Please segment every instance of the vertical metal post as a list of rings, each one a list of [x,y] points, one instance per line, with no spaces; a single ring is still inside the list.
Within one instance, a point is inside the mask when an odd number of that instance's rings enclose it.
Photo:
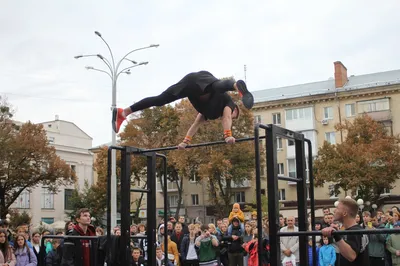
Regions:
[[[264,255],[262,243],[263,243],[262,233],[263,231],[262,221],[261,192],[261,180],[260,163],[260,159],[259,136],[259,126],[260,125],[256,124],[254,129],[254,133],[255,157],[256,179],[256,191],[257,213],[257,223],[258,235],[257,233],[258,241],[258,265],[262,265],[262,256]]]
[[[148,265],[156,265],[156,153],[152,152],[154,153],[147,154],[147,182],[149,191],[147,201],[148,214],[147,221],[148,219],[147,225],[149,230],[147,232],[147,241]],[[164,162],[166,166],[166,158],[164,158]],[[124,265],[129,265],[127,264],[121,264]]]
[[[307,196],[306,198],[307,190],[307,181],[305,167],[304,141],[304,137],[302,134],[300,139],[295,138],[295,145],[296,167],[296,177],[302,181],[297,182],[297,190],[298,212],[298,223],[299,231],[307,231]],[[299,236],[299,251],[300,257],[299,259],[301,262],[308,263],[308,257],[307,236]]]
[[[120,245],[122,252],[121,265],[129,265],[130,261],[129,259],[130,255],[130,185],[131,187],[130,180],[130,153],[125,148],[121,152],[121,230]]]
[[[164,193],[164,213],[163,217],[164,221],[164,250],[167,250],[168,244],[168,233],[167,228],[168,222],[167,224],[168,216],[168,188],[167,184],[168,180],[167,169],[167,164],[165,159],[164,166],[163,184],[163,188],[162,189]],[[168,265],[168,256],[164,256],[164,259],[165,265]],[[162,244],[161,242],[160,245]]]
[[[278,179],[277,158],[276,149],[277,151],[276,143],[276,139],[275,126],[270,127],[266,128],[266,135],[267,177],[268,201],[269,222],[270,234],[269,236],[270,240],[270,265],[281,265],[281,260],[280,239],[277,233],[279,230],[279,206]]]
[[[307,142],[308,148],[308,168],[309,186],[310,202],[311,222],[311,230],[315,230],[315,207],[314,188],[313,167],[313,165],[312,144],[310,140],[306,139],[305,140],[306,144]],[[312,255],[313,253],[313,265],[317,265],[317,260],[316,247],[315,236],[312,236],[313,242]]]
[[[108,258],[111,258],[111,209],[111,198],[112,196],[116,197],[116,195],[112,195],[111,190],[111,161],[112,151],[109,147],[108,152],[108,157],[107,164],[108,162],[107,171],[107,229],[106,227],[107,235],[107,242],[106,247],[107,245],[107,250]]]

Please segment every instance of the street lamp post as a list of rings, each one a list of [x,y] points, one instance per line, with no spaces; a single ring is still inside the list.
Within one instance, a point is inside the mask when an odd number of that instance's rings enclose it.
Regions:
[[[152,44],[148,46],[134,49],[129,52],[116,63],[114,57],[112,50],[109,45],[98,31],[93,32],[102,40],[107,47],[110,53],[111,61],[105,57],[100,54],[77,55],[73,58],[77,59],[87,57],[96,57],[102,60],[105,65],[107,66],[107,70],[95,68],[91,66],[86,66],[86,69],[101,72],[107,74],[111,78],[112,84],[112,96],[111,111],[116,107],[116,98],[117,82],[118,78],[121,73],[127,74],[131,74],[130,70],[135,67],[149,64],[146,62],[137,63],[136,61],[126,58],[131,54],[136,51],[152,48],[155,48],[159,46],[159,44]],[[111,201],[111,228],[115,227],[117,223],[117,189],[116,166],[116,151],[117,150],[113,149],[111,159],[111,192],[112,196]],[[132,63],[133,65],[126,67],[121,70],[120,69],[121,64],[124,60]],[[112,146],[116,146],[116,134],[112,129]]]

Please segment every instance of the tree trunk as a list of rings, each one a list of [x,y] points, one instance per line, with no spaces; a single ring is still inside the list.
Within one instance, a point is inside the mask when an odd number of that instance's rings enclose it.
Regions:
[[[8,212],[8,208],[6,208],[5,196],[5,192],[4,188],[1,187],[0,190],[0,217],[2,220],[7,218],[6,217],[6,216]]]
[[[177,220],[179,219],[179,215],[182,201],[183,187],[183,179],[182,177],[179,181],[176,177],[175,182],[176,183],[178,190],[178,203],[175,214],[175,219]]]
[[[136,209],[133,219],[136,224],[140,222],[140,219],[139,214],[141,205],[143,200],[144,194],[145,193],[141,193],[140,197],[137,201],[136,205]],[[146,181],[142,188],[143,189],[145,189],[147,186],[147,181]]]
[[[224,191],[223,186],[221,179],[219,176],[218,183],[220,188],[221,194],[222,199],[224,203],[222,207],[221,205],[221,211],[225,217],[230,214],[229,213],[230,210],[232,192],[231,185],[231,179],[225,179],[226,186]]]
[[[167,215],[169,212],[169,214],[171,213],[170,206],[168,199],[166,196],[166,192],[168,192],[164,190],[163,179],[163,175],[160,174],[159,176],[159,180],[161,185],[161,189],[163,193],[164,199],[166,202],[167,200]]]

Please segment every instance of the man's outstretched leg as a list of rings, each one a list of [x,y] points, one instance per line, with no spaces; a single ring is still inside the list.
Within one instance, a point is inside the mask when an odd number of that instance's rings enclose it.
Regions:
[[[157,96],[145,98],[138,102],[125,109],[119,108],[114,108],[112,111],[112,125],[114,132],[118,133],[121,125],[129,114],[155,106],[162,106],[166,104],[170,103],[181,98],[177,96],[167,92],[163,92],[163,93]]]
[[[239,80],[235,83],[234,80],[229,79],[227,80],[219,80],[215,82],[211,85],[211,89],[220,93],[224,93],[224,92],[237,90],[239,93],[244,106],[248,109],[252,108],[254,104],[254,100],[253,96],[248,90],[246,84],[243,80]]]

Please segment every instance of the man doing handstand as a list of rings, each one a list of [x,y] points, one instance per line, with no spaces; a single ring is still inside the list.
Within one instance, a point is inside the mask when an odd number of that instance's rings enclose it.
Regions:
[[[251,109],[254,103],[253,95],[247,89],[245,82],[241,80],[235,81],[231,79],[221,80],[213,76],[210,72],[204,71],[190,73],[177,83],[171,86],[166,90],[157,96],[145,98],[125,109],[119,108],[113,108],[112,127],[117,134],[121,125],[129,114],[155,106],[161,106],[175,101],[179,99],[188,98],[192,105],[197,110],[198,114],[193,124],[189,129],[183,142],[178,145],[178,149],[183,149],[190,144],[192,138],[199,128],[200,124],[208,120],[214,120],[221,117],[224,134],[225,143],[234,143],[235,139],[232,135],[231,129],[232,125],[232,119],[238,118],[239,114],[239,108],[227,93],[227,91],[231,91],[238,90],[242,98],[242,102],[247,109]]]

